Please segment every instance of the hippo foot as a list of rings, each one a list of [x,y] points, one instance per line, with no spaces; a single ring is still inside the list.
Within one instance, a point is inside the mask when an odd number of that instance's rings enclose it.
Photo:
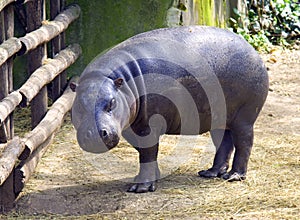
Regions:
[[[220,169],[212,168],[211,168],[207,170],[203,170],[198,172],[198,175],[201,177],[208,178],[212,178],[221,177],[225,174],[226,174],[228,167],[229,166],[225,166],[221,168]]]
[[[133,185],[126,191],[131,192],[137,193],[154,192],[157,188],[157,180],[160,179],[160,172],[158,166],[157,161],[152,161],[154,162],[140,163],[140,169],[139,174],[134,178]]]
[[[131,186],[127,191],[128,192],[141,193],[150,192],[154,192],[157,188],[157,186],[156,181],[150,181],[152,182],[141,183],[137,183]]]
[[[246,175],[242,173],[231,171],[230,172],[223,175],[222,174],[222,178],[229,181],[230,182],[237,181],[241,181],[246,179]]]

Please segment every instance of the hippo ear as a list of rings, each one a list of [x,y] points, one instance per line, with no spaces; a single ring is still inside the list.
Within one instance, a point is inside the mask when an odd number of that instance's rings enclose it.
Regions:
[[[77,88],[78,84],[74,82],[71,82],[70,85],[71,90],[74,92],[76,91],[76,86]]]
[[[120,88],[123,84],[123,79],[122,78],[118,78],[114,80],[114,85],[117,87],[115,88]]]

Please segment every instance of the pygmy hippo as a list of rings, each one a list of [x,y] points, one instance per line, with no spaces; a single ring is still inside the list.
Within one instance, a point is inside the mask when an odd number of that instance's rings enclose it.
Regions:
[[[247,166],[253,142],[253,127],[266,99],[268,90],[268,77],[266,69],[257,52],[241,37],[227,30],[212,27],[200,26],[187,26],[182,27],[158,29],[137,35],[119,44],[96,58],[89,64],[81,75],[75,90],[76,96],[72,110],[72,121],[77,131],[77,139],[81,149],[95,153],[100,153],[108,151],[117,145],[122,135],[139,153],[140,169],[128,191],[137,193],[154,191],[160,176],[157,160],[160,134],[198,135],[209,131],[216,149],[213,165],[210,169],[200,171],[199,176],[208,178],[219,177],[230,180],[243,180],[246,176]],[[231,169],[228,173],[230,155],[235,151]]]

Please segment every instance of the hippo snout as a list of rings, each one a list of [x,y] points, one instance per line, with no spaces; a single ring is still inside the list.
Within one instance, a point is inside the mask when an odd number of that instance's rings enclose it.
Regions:
[[[111,133],[108,129],[103,128],[105,129],[99,129],[99,134],[102,140],[108,149],[112,149],[114,147],[118,144],[120,139],[117,133],[112,131]]]

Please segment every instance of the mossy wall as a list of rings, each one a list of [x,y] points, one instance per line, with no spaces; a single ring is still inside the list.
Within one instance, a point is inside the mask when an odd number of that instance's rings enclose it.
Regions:
[[[79,61],[71,70],[72,71],[72,75],[81,73],[86,65],[96,56],[103,51],[136,34],[150,30],[167,26],[166,19],[167,11],[173,0],[100,0],[87,1],[81,0],[67,0],[67,4],[74,3],[79,4],[82,10],[80,19],[73,23],[67,33],[68,43],[79,42],[83,49],[83,53]]]
[[[74,43],[78,43],[82,46],[83,52],[80,58],[68,71],[68,76],[76,75],[80,75],[84,69],[98,54],[115,45],[136,34],[161,27],[197,24],[222,27],[225,27],[225,14],[230,12],[226,6],[235,7],[236,2],[240,2],[242,0],[92,0],[88,1],[80,0],[66,0],[66,5],[74,3],[80,5],[82,11],[80,18],[71,24],[67,32],[67,44]],[[15,87],[19,87],[26,79],[26,75],[24,65],[20,65],[18,61],[14,72],[15,80]]]
[[[197,24],[212,26],[225,27],[225,20],[226,2],[231,0],[93,0],[89,1],[79,0],[67,0],[67,4],[75,3],[80,5],[82,11],[80,19],[73,23],[67,33],[68,43],[79,42],[83,49],[83,55],[71,70],[71,75],[80,74],[88,63],[96,56],[103,51],[132,36],[139,33],[158,28],[170,26]]]
[[[167,20],[168,26],[175,26],[197,24],[211,26],[215,26],[224,28],[226,25],[226,18],[227,10],[226,8],[229,2],[231,2],[234,0],[173,0],[172,5],[168,11]],[[240,1],[242,0],[235,0]]]
[[[198,23],[201,24],[211,26],[214,24],[213,7],[213,0],[194,0],[195,7],[198,14]]]

